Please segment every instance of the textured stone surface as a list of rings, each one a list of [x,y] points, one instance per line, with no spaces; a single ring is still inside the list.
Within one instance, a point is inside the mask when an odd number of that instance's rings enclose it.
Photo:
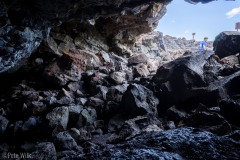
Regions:
[[[125,111],[124,114],[125,115],[130,117],[134,117],[140,115],[149,114],[153,116],[157,116],[157,108],[156,108],[159,102],[159,100],[154,96],[152,91],[141,85],[136,84],[132,84],[130,85],[129,85],[127,90],[124,94],[122,98],[122,105]]]
[[[127,142],[121,144],[115,145],[111,145],[104,148],[99,152],[94,152],[91,154],[85,156],[85,158],[94,159],[100,159],[104,158],[109,159],[109,158],[120,159],[183,159],[204,159],[207,157],[210,159],[227,159],[229,156],[233,159],[240,159],[240,152],[239,150],[240,146],[239,142],[234,141],[228,138],[216,136],[208,132],[202,132],[198,130],[191,128],[181,128],[179,129],[170,130],[162,132],[147,133],[137,137]]]
[[[214,50],[217,55],[221,58],[231,55],[236,55],[234,54],[240,53],[240,45],[239,47],[240,39],[240,33],[236,31],[224,31],[226,32],[222,32],[215,38],[214,45]]]

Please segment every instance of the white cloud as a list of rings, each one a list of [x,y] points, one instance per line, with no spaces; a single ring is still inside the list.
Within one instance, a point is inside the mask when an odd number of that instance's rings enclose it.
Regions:
[[[185,32],[185,34],[189,33],[189,30],[185,30],[184,34]]]
[[[231,18],[237,15],[238,14],[240,14],[240,7],[236,8],[234,8],[228,12],[226,14],[228,18]]]
[[[171,20],[171,23],[176,23],[176,21],[175,20]]]

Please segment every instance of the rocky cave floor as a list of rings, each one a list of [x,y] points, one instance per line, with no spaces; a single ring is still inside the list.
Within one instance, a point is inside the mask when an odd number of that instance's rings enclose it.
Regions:
[[[39,49],[33,54],[22,68],[12,74],[2,74],[0,78],[1,93],[0,98],[1,113],[0,120],[0,151],[5,158],[14,158],[12,153],[29,153],[32,159],[240,159],[240,84],[240,75],[239,60],[237,56],[233,55],[218,60],[212,51],[190,53],[163,65],[157,70],[151,70],[147,57],[141,54],[126,58],[118,56],[113,53],[100,52],[96,55],[92,55],[86,51],[71,49],[62,56],[46,53],[42,53]],[[85,70],[79,73],[79,67]],[[83,63],[88,58],[91,62]]]

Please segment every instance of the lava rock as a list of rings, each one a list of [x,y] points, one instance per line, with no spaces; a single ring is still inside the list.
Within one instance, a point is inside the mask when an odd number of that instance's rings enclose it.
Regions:
[[[184,120],[188,117],[188,113],[187,115],[186,111],[182,110],[181,108],[176,106],[174,106],[170,107],[167,111],[167,116],[169,120],[174,120],[172,121],[178,122],[182,120]]]
[[[2,116],[0,116],[0,135],[2,135],[5,131],[8,125],[9,121],[8,119]]]
[[[68,128],[72,128],[72,127],[76,126],[77,121],[78,123],[79,117],[79,116],[82,110],[83,110],[83,106],[79,105],[74,105],[76,106],[70,106],[68,107],[69,113],[69,117]]]
[[[160,131],[161,130],[162,132],[162,124],[158,119],[154,117],[142,116],[137,116],[136,118],[130,119],[124,122],[124,123],[121,127],[118,132],[113,134],[108,138],[107,143],[118,143],[123,141],[128,140],[144,132]],[[113,118],[111,123],[113,124]],[[122,120],[122,118],[119,119]],[[120,121],[118,120],[117,120],[118,122]],[[114,123],[117,124],[116,122]],[[115,119],[116,120],[116,116]],[[117,125],[116,127],[118,127]],[[110,127],[110,124],[109,125]]]
[[[54,138],[54,143],[59,150],[73,150],[78,148],[78,146],[76,142],[72,137],[67,131],[63,131],[65,132],[60,132],[56,134],[53,138]]]
[[[147,62],[149,58],[144,54],[137,54],[139,55],[135,55],[133,56],[128,58],[128,63],[129,65],[133,65],[136,64],[134,65],[141,63],[147,63]]]
[[[124,72],[114,72],[110,75],[111,79],[116,83],[114,84],[122,84],[125,80],[126,82],[126,73]]]
[[[220,101],[219,105],[221,109],[221,112],[220,113],[230,122],[239,126],[240,126],[240,100],[226,99],[224,99]]]
[[[107,98],[109,101],[113,101],[120,102],[122,101],[122,97],[125,91],[127,90],[128,84],[122,84],[124,85],[119,85],[110,87],[108,92],[107,94]]]
[[[133,71],[134,73],[134,77],[147,77],[150,73],[148,69],[147,65],[141,63],[135,66]]]
[[[57,107],[53,109],[53,111],[47,114],[46,117],[49,121],[49,125],[53,128],[57,127],[61,127],[62,129],[66,130],[68,124],[69,118],[69,111],[68,107]]]
[[[193,128],[179,128],[176,129],[158,132],[152,132],[140,135],[126,142],[120,144],[114,145],[109,145],[101,149],[101,151],[96,152],[83,156],[86,159],[149,159],[199,159],[206,159],[207,156],[209,160],[210,159],[240,159],[240,143],[233,140],[229,138],[218,136],[208,132],[204,132]]]
[[[236,53],[240,53],[240,46],[238,45],[240,41],[240,33],[236,31],[224,31],[226,32],[222,32],[215,38],[214,45],[213,43],[215,54],[217,55],[221,58],[228,56],[238,54]]]
[[[124,94],[122,98],[122,106],[125,112],[123,114],[130,117],[136,117],[134,116],[149,114],[153,116],[157,116],[158,114],[157,110],[157,106],[159,102],[159,100],[154,96],[152,91],[151,91],[147,88],[141,85],[137,84],[132,84],[128,86],[127,90]]]
[[[215,97],[211,98],[208,94],[207,88],[207,84],[204,80],[204,66],[207,62],[207,60],[214,52],[209,51],[205,53],[197,52],[191,56],[183,57],[179,58],[169,63],[165,64],[159,68],[156,74],[153,78],[153,81],[159,89],[158,99],[161,99],[160,104],[163,107],[159,108],[163,111],[167,109],[172,105],[182,103],[192,99],[192,101],[201,101],[202,99],[215,100]]]
[[[50,142],[43,142],[36,145],[36,151],[32,152],[31,154],[31,158],[36,159],[45,160],[49,159],[53,160],[57,160],[57,154],[54,144]]]
[[[192,127],[204,129],[204,130],[209,131],[218,135],[225,135],[231,133],[232,129],[230,125],[222,116],[217,113],[213,113],[206,111],[198,111],[191,115],[187,120],[187,126],[191,126]]]
[[[89,109],[83,109],[80,114],[79,117],[79,119],[76,125],[76,128],[80,128],[84,126],[89,126],[93,124],[95,120],[96,122],[97,118],[97,113],[95,109],[87,108]]]

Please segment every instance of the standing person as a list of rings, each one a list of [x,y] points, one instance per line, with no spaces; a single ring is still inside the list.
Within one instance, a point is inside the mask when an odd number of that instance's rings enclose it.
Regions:
[[[200,44],[200,51],[205,51],[206,50],[208,37],[204,37],[204,41],[201,41]]]

